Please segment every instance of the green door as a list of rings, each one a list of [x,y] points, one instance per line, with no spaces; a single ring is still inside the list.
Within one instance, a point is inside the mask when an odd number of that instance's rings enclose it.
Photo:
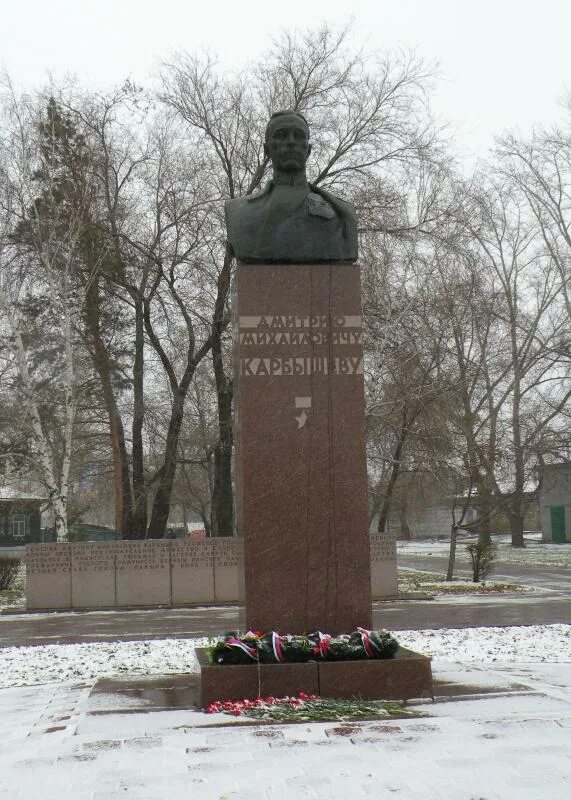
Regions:
[[[551,524],[552,542],[557,543],[562,543],[566,541],[565,516],[565,510],[564,506],[554,506],[550,508],[551,516]]]

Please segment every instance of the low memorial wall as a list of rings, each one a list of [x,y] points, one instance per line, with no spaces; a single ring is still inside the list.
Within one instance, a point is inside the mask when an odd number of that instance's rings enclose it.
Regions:
[[[243,541],[236,536],[201,540],[161,540],[73,543],[30,544],[26,549],[26,596],[28,609],[97,608],[237,603],[243,602]],[[373,534],[371,538],[371,577],[373,598],[396,595],[396,546],[392,534]]]
[[[397,576],[397,560],[396,541],[394,533],[386,533],[370,534],[371,570],[371,591],[372,599],[394,596],[398,595]]]

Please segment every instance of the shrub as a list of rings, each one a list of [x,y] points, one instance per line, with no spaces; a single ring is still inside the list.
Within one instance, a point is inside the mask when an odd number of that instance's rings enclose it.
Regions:
[[[19,573],[21,565],[21,560],[17,558],[11,557],[0,556],[0,591],[7,590],[13,588]]]
[[[483,544],[478,542],[466,546],[466,550],[470,556],[473,574],[473,582],[485,581],[491,572],[496,555],[496,545],[489,543]]]

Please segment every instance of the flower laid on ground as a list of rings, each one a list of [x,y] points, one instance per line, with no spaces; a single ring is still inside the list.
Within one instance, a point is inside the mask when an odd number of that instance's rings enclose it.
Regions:
[[[211,664],[285,663],[305,662],[311,660],[355,660],[371,658],[392,658],[400,646],[398,642],[388,631],[372,631],[358,627],[353,633],[336,636],[319,632],[304,636],[287,634],[281,635],[274,631],[264,634],[259,631],[247,631],[244,635],[234,632],[228,633],[207,647]]]
[[[222,713],[234,716],[243,716],[256,719],[286,722],[299,721],[332,721],[363,718],[418,716],[418,712],[406,710],[401,703],[388,701],[374,701],[325,699],[301,691],[296,697],[271,697],[230,701],[217,701],[212,703],[204,710],[208,713]]]
[[[205,709],[206,713],[214,713],[221,712],[238,716],[252,709],[259,708],[265,708],[269,706],[278,705],[287,706],[290,708],[297,708],[303,706],[304,702],[308,700],[315,700],[319,699],[317,695],[301,692],[295,697],[285,697],[277,698],[273,696],[251,700],[246,699],[235,701],[216,701],[212,703]]]

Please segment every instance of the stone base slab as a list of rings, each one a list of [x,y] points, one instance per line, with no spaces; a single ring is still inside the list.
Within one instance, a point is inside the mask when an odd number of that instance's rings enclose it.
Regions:
[[[374,659],[358,661],[319,662],[319,687],[321,696],[331,698],[358,697],[365,700],[385,699],[390,700],[405,700],[422,697],[434,697],[430,657],[400,647],[393,659]]]
[[[431,658],[404,648],[399,648],[394,658],[357,661],[318,662],[252,665],[209,665],[206,649],[197,648],[196,653],[199,662],[201,679],[200,700],[202,709],[215,701],[254,699],[258,697],[295,695],[302,691],[325,698],[355,698],[371,700],[404,700],[423,697],[434,697]]]
[[[318,694],[318,662],[253,665],[209,665],[206,649],[197,648],[196,653],[200,666],[200,706],[205,709],[209,704],[218,700],[232,700],[253,699],[260,697],[297,695],[301,690],[311,694]]]

